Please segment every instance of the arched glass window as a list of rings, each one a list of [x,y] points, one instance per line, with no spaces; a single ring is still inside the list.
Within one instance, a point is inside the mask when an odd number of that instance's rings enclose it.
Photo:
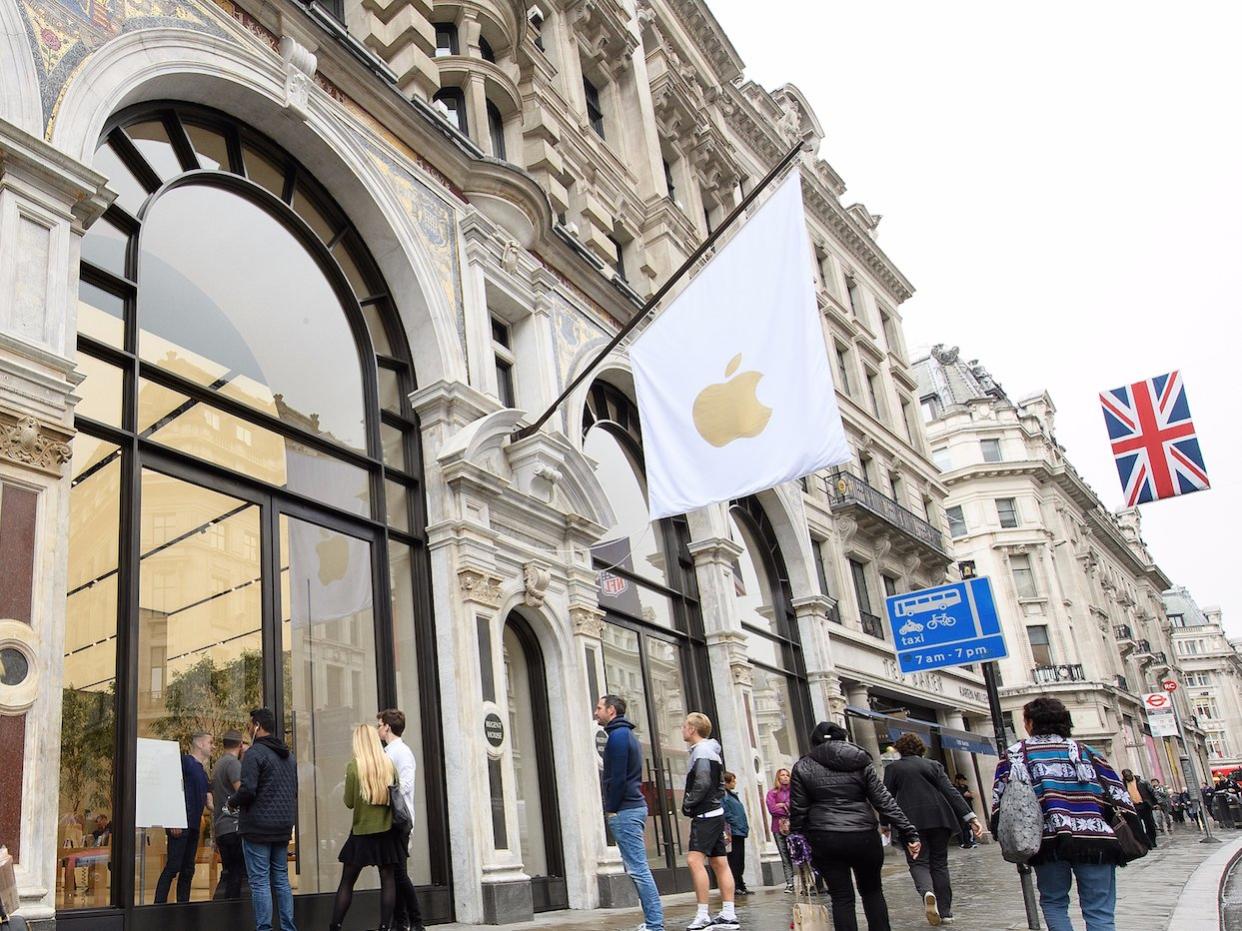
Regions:
[[[336,855],[351,826],[340,796],[352,725],[391,705],[407,711],[407,740],[429,772],[441,767],[435,672],[418,428],[407,398],[415,385],[406,337],[379,270],[346,216],[300,164],[261,134],[207,108],[165,104],[131,108],[112,120],[94,159],[120,197],[83,239],[78,314],[79,395],[74,446],[63,708],[60,846],[87,847],[83,829],[102,815],[111,825],[109,850],[84,859],[86,869],[57,871],[59,908],[114,905],[127,910],[177,897],[214,911],[213,927],[241,919],[241,902],[215,902],[221,812],[203,811],[183,791],[183,773],[212,772],[221,761],[225,732],[244,729],[249,708],[273,708],[299,763],[299,795],[290,871],[298,896],[329,895],[340,876]],[[414,874],[420,884],[446,885],[448,872],[442,785],[418,781]],[[192,844],[196,867],[188,885],[169,888],[167,865]]]
[[[597,577],[599,605],[607,614],[603,640],[605,681],[601,689],[625,697],[644,757],[644,769],[656,795],[668,803],[653,805],[646,833],[649,860],[663,888],[676,889],[685,884],[684,871],[677,870],[675,837],[688,838],[689,824],[680,815],[687,754],[679,732],[686,713],[697,710],[715,717],[687,524],[683,518],[649,521],[644,485],[641,438],[637,409],[623,391],[598,381],[589,392],[584,423],[584,452],[597,463],[596,474],[608,497],[617,520],[592,550]]]
[[[757,769],[765,787],[773,787],[776,770],[791,767],[805,748],[810,719],[804,661],[784,562],[771,524],[759,501],[754,496],[730,504],[730,536],[744,548],[733,567],[734,589],[752,667],[752,707],[748,708],[754,738]]]

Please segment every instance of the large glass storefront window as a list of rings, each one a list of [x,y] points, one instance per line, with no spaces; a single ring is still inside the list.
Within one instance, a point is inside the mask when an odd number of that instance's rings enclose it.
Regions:
[[[625,699],[643,755],[643,790],[650,811],[645,834],[648,857],[661,890],[680,891],[687,879],[677,868],[689,840],[689,823],[680,812],[688,758],[680,727],[689,711],[703,711],[714,718],[692,564],[688,550],[688,532],[684,520],[649,521],[643,477],[637,409],[621,391],[603,382],[594,384],[588,398],[584,452],[597,464],[596,472],[617,518],[593,551],[600,605],[608,614],[602,642],[606,690]]]
[[[122,114],[104,137],[96,161],[122,195],[84,239],[78,349],[82,373],[70,511],[70,573],[66,646],[58,904],[61,909],[212,901],[221,875],[210,809],[195,802],[192,784],[218,761],[225,731],[244,728],[252,707],[274,708],[299,763],[299,800],[289,858],[295,893],[330,893],[340,877],[337,855],[352,820],[341,801],[352,728],[386,706],[403,706],[409,723],[405,736],[420,764],[411,873],[420,884],[448,882],[439,731],[425,716],[437,708],[417,428],[407,399],[414,386],[408,346],[381,277],[345,216],[292,158],[252,130],[202,108],[155,106]],[[224,927],[242,906],[225,903],[213,921]]]

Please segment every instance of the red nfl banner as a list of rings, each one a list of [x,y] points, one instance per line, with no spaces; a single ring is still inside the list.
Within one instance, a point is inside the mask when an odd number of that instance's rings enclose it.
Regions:
[[[1210,485],[1180,372],[1176,371],[1105,392],[1099,395],[1127,507],[1207,489]]]

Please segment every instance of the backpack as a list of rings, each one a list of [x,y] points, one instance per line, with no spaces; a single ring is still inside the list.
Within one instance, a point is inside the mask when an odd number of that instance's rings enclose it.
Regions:
[[[1044,819],[1037,797],[1032,787],[1030,774],[1023,757],[1025,745],[1023,740],[1017,754],[1011,758],[1011,767],[1008,783],[1002,795],[998,811],[997,838],[1004,860],[1015,863],[1025,863],[1038,853],[1042,844]]]

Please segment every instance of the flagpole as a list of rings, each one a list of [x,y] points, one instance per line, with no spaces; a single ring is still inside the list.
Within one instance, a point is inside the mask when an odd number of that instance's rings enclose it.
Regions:
[[[722,236],[735,221],[802,151],[809,150],[808,142],[800,141],[779,161],[722,221],[698,247],[617,333],[609,342],[578,374],[535,422],[514,432],[510,438],[515,441],[534,435],[560,406],[594,370],[655,308],[666,295]]]

